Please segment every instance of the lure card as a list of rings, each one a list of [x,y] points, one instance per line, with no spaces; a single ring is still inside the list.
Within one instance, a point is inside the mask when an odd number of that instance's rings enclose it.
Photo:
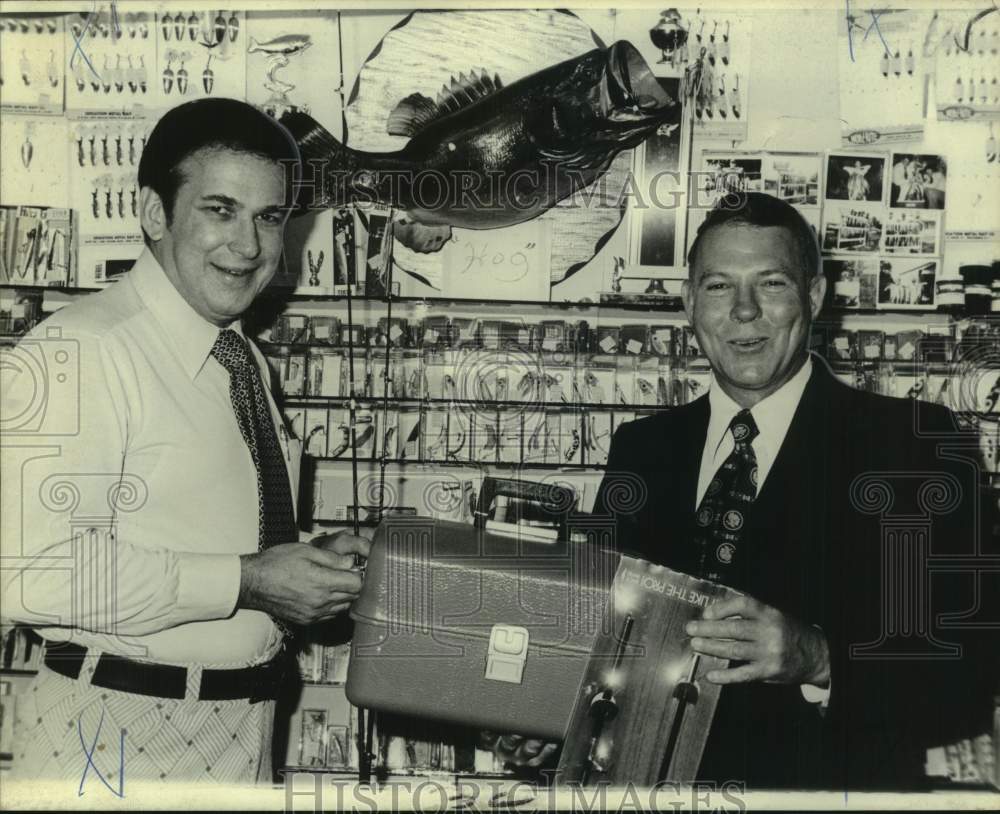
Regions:
[[[846,14],[838,15],[838,75],[842,146],[860,147],[921,140],[924,130],[926,74],[934,68],[924,56],[929,23],[934,12],[896,9],[883,13],[851,5]]]

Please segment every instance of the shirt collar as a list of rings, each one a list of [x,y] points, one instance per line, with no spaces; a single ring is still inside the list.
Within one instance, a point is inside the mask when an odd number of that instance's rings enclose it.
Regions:
[[[170,340],[170,344],[179,358],[184,369],[193,380],[204,365],[220,331],[219,327],[207,321],[192,308],[176,289],[148,247],[146,247],[129,272],[129,277],[146,307],[158,321]],[[227,327],[243,336],[240,320],[236,320]]]
[[[784,439],[812,371],[812,358],[808,354],[805,362],[789,381],[750,409],[759,432],[758,438],[775,456]],[[742,409],[716,382],[713,376],[708,395],[710,408],[710,415],[706,446],[715,456],[725,436],[732,418]]]

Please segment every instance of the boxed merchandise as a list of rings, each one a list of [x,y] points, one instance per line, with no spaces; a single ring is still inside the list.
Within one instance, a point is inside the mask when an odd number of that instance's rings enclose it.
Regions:
[[[304,453],[318,458],[326,457],[328,449],[328,430],[329,410],[325,407],[307,407],[305,415],[305,436],[303,440]]]
[[[310,324],[309,341],[314,344],[323,345],[333,345],[338,344],[340,332],[339,319],[333,316],[314,316],[310,318]]]
[[[425,348],[446,347],[451,346],[451,326],[448,316],[429,316],[423,319],[419,345]]]
[[[446,412],[447,426],[446,460],[453,461],[470,461],[474,448],[474,435],[473,418],[476,414],[454,410]],[[493,446],[487,453],[495,456],[495,436]]]
[[[342,376],[344,369],[344,354],[340,351],[312,348],[308,356],[308,382],[306,394],[311,396],[338,397],[342,392]]]
[[[424,445],[423,458],[428,461],[443,461],[447,459],[448,443],[448,412],[445,408],[436,407],[423,412],[423,428],[421,433],[424,439]]]
[[[583,463],[590,465],[601,466],[606,465],[611,441],[612,415],[610,411],[592,411],[584,411],[584,424],[585,438]]]
[[[471,431],[470,451],[469,460],[481,463],[495,463],[499,457],[499,436],[500,432],[498,417],[495,412],[484,410],[468,414],[468,425]],[[453,425],[458,417],[454,413],[452,419]]]
[[[533,409],[523,413],[522,426],[522,462],[532,464],[545,463],[547,447],[547,433],[548,425],[546,412],[541,409]]]
[[[912,331],[901,331],[896,334],[896,358],[902,361],[920,361],[922,357],[919,353],[919,350],[924,337],[923,331],[914,330]]]
[[[457,397],[454,376],[455,369],[453,353],[445,351],[433,351],[426,354],[424,373],[427,385],[427,397],[431,399],[453,399]]]
[[[592,357],[584,366],[581,371],[581,398],[584,403],[593,405],[598,404],[612,404],[615,394],[615,385],[616,367],[614,358]]]
[[[596,351],[605,354],[615,354],[619,352],[620,342],[620,328],[616,326],[598,326],[596,334]]]
[[[884,339],[884,335],[882,331],[858,331],[858,337],[859,355],[861,360],[877,360],[882,359]]]
[[[501,409],[498,414],[497,424],[498,428],[498,451],[497,460],[501,463],[519,464],[522,460],[522,435],[524,416],[521,412],[514,410],[505,410]]]
[[[390,408],[384,411],[378,410],[378,425],[377,442],[375,448],[375,457],[390,460],[398,457],[399,415],[395,409]]]
[[[305,435],[305,408],[295,407],[285,407],[283,410],[288,431],[292,437],[300,441],[304,441]]]
[[[567,410],[560,413],[559,458],[559,464],[582,464],[582,417],[580,413],[573,410]]]
[[[651,406],[666,404],[667,400],[666,385],[660,377],[660,359],[656,356],[647,356],[636,360],[635,387],[633,398],[633,403],[638,405]]]
[[[555,365],[547,364],[544,369],[544,376],[545,388],[543,397],[546,404],[572,403],[573,395],[574,369],[571,365]]]
[[[655,354],[668,357],[674,355],[674,328],[670,326],[651,326],[649,333],[649,337],[650,351]]]
[[[291,396],[303,395],[305,391],[306,377],[306,354],[301,352],[297,353],[293,352],[287,355],[287,367],[282,385],[282,389],[285,394]]]
[[[617,360],[615,380],[615,395],[614,402],[618,405],[628,406],[634,403],[635,383],[635,359],[631,357],[621,357]]]
[[[426,398],[428,394],[424,361],[424,355],[422,351],[407,350],[403,352],[400,371],[396,391],[401,398],[418,399]]]
[[[367,333],[366,326],[362,325],[353,325],[343,322],[340,325],[340,334],[339,341],[342,346],[346,347],[352,344],[356,350],[367,346]]]
[[[630,324],[621,326],[620,337],[620,344],[625,353],[633,355],[638,355],[644,352],[647,348],[649,340],[649,325]]]
[[[564,320],[543,320],[540,324],[541,339],[540,344],[540,350],[551,352],[566,352],[571,350],[568,327]]]
[[[698,358],[702,356],[701,350],[696,336],[693,329],[688,326],[684,326],[682,330],[682,355],[688,358]]]
[[[476,346],[477,321],[472,318],[456,317],[451,320],[452,333],[451,338],[453,347]]]
[[[853,331],[840,329],[833,332],[829,349],[829,358],[832,360],[855,360],[857,357],[857,340],[856,333]]]
[[[412,408],[400,408],[397,413],[399,443],[398,448],[398,457],[402,460],[420,460],[424,455],[421,446],[421,435],[422,423],[420,410]]]

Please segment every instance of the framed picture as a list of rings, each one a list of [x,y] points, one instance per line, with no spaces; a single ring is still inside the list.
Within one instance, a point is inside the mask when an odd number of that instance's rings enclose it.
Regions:
[[[846,152],[828,154],[825,190],[825,199],[833,201],[843,201],[880,203],[884,202],[884,194],[886,159],[885,154],[866,154]]]
[[[878,251],[882,242],[883,222],[885,215],[885,208],[880,205],[828,202],[823,208],[822,247],[823,252],[854,253],[874,253]]]
[[[937,211],[900,209],[889,209],[886,218],[883,239],[882,252],[899,255],[939,255],[940,249],[942,213]]]
[[[679,103],[676,118],[660,126],[656,132],[636,148],[633,155],[633,198],[630,204],[630,231],[629,266],[626,276],[653,278],[670,278],[684,276],[684,242],[686,215],[686,190],[689,111]],[[680,79],[673,77],[658,77],[657,81],[672,98],[681,100]]]
[[[819,153],[790,153],[767,153],[763,163],[763,191],[797,207],[814,207],[820,204],[820,186],[821,162]]]
[[[326,748],[327,710],[305,709],[302,711],[298,766],[305,767],[323,767],[326,763]]]
[[[875,308],[879,266],[877,257],[823,257],[823,270],[827,280],[827,305],[837,310],[850,309]]]
[[[326,729],[326,768],[349,768],[351,764],[351,754],[350,727],[343,725],[329,724]]]
[[[890,257],[884,257],[880,259],[877,308],[892,309],[916,309],[931,310],[935,308],[935,285],[939,264],[937,259],[930,260]]]
[[[945,192],[947,177],[947,162],[943,156],[931,154],[917,154],[892,152],[891,168],[890,207],[943,210],[945,206]]]

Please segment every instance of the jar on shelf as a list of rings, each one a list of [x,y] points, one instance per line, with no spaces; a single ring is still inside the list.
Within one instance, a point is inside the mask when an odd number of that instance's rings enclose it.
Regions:
[[[961,265],[959,270],[965,280],[965,310],[968,315],[981,315],[989,313],[991,309],[992,297],[993,267],[989,265],[970,265]]]

